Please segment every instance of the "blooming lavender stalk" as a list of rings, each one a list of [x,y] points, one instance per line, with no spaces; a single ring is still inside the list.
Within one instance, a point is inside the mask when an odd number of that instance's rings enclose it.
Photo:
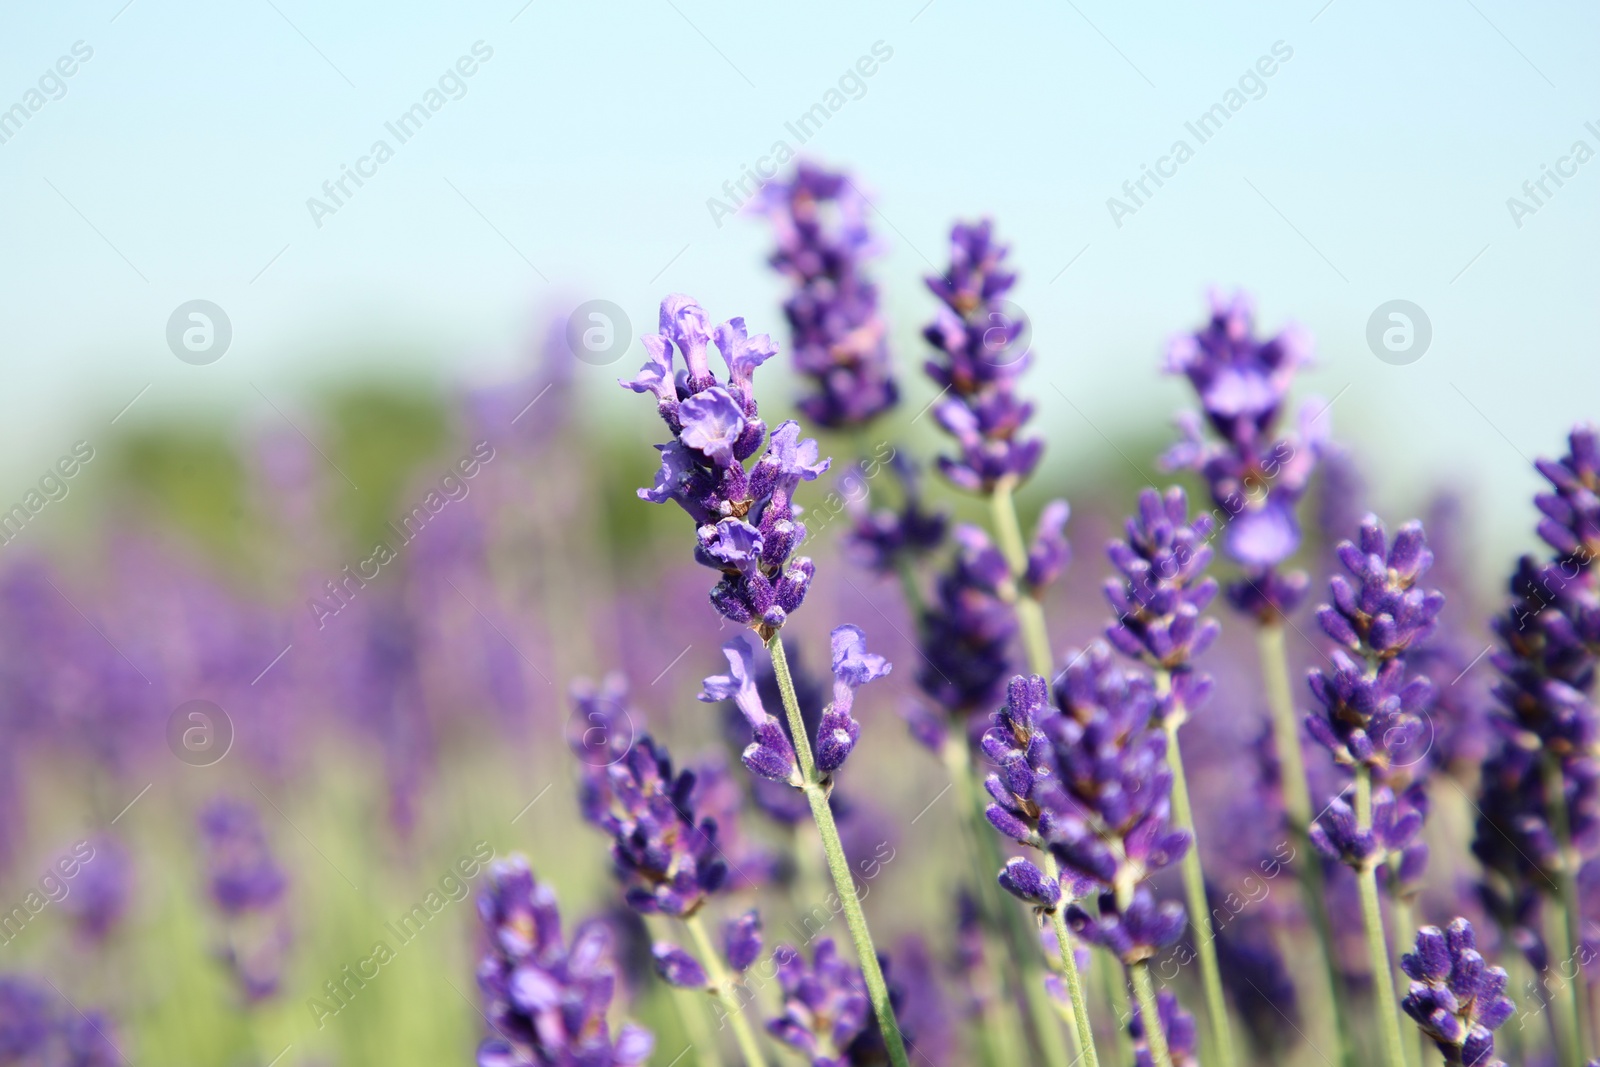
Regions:
[[[1294,326],[1265,341],[1254,337],[1254,303],[1243,291],[1228,297],[1213,289],[1209,319],[1199,330],[1174,337],[1167,348],[1165,371],[1186,376],[1199,398],[1204,416],[1186,411],[1176,420],[1183,438],[1161,458],[1165,468],[1198,470],[1207,483],[1216,515],[1224,521],[1223,552],[1243,569],[1243,576],[1225,590],[1231,605],[1257,620],[1260,661],[1282,770],[1284,809],[1301,852],[1309,852],[1310,798],[1281,622],[1301,603],[1310,582],[1304,572],[1281,569],[1299,547],[1301,534],[1295,507],[1306,491],[1326,434],[1310,404],[1301,410],[1299,433],[1279,435],[1278,426],[1296,371],[1312,359],[1313,343],[1309,335]],[[1334,1017],[1334,1032],[1342,1040],[1346,1030],[1342,987],[1333,967],[1333,937],[1323,917],[1326,912],[1320,866],[1308,862],[1295,865],[1305,906],[1318,931]]]
[[[1190,1014],[1182,1009],[1175,995],[1162,989],[1157,996],[1158,1017],[1173,1067],[1199,1067],[1194,1019]],[[1134,1042],[1136,1067],[1152,1067],[1154,1061],[1145,1029],[1144,1015],[1136,1008],[1129,1021],[1129,1030]]]
[[[287,877],[272,854],[256,809],[241,801],[225,797],[212,800],[198,815],[210,896],[225,920],[227,929],[221,955],[234,975],[246,1003],[253,1004],[277,993],[290,934],[280,908],[288,884]]]
[[[537,881],[523,857],[492,864],[487,885],[480,893],[477,906],[488,942],[476,974],[485,1002],[485,1015],[496,1035],[481,1042],[476,1059],[478,1067],[567,1067],[578,1064],[596,1067],[632,1067],[647,1060],[655,1044],[649,1031],[627,1023],[612,1038],[607,1019],[616,982],[610,931],[600,922],[581,925],[570,946],[565,942],[555,893],[545,884]]]
[[[1389,1067],[1404,1067],[1403,1042],[1396,1013],[1392,967],[1377,895],[1376,870],[1412,845],[1422,825],[1422,812],[1413,798],[1398,798],[1386,784],[1374,791],[1374,779],[1383,782],[1394,761],[1393,749],[1406,749],[1420,727],[1417,715],[1431,701],[1433,686],[1426,678],[1410,676],[1405,653],[1432,633],[1444,601],[1441,593],[1424,591],[1416,584],[1432,562],[1421,523],[1406,523],[1390,542],[1376,516],[1363,520],[1358,543],[1343,542],[1337,556],[1356,583],[1339,574],[1329,580],[1333,603],[1320,608],[1316,616],[1324,632],[1341,646],[1332,651],[1332,671],[1312,670],[1308,680],[1320,710],[1307,718],[1307,727],[1341,765],[1354,768],[1354,808],[1343,797],[1333,799],[1310,831],[1317,849],[1355,869],[1361,893],[1363,916]]]
[[[1112,540],[1107,553],[1123,577],[1106,581],[1106,597],[1118,616],[1106,629],[1107,639],[1120,651],[1154,671],[1159,704],[1157,713],[1167,737],[1167,761],[1173,774],[1172,799],[1175,826],[1189,834],[1192,843],[1181,862],[1189,914],[1193,924],[1212,1037],[1221,1063],[1230,1067],[1237,1061],[1223,989],[1178,733],[1189,714],[1203,703],[1212,687],[1210,676],[1195,669],[1193,660],[1210,646],[1221,629],[1215,619],[1201,615],[1217,593],[1217,582],[1204,573],[1214,554],[1208,542],[1214,528],[1209,516],[1201,515],[1191,522],[1184,490],[1174,486],[1163,495],[1150,488],[1141,492],[1137,514],[1126,521],[1126,541]]]
[[[888,350],[887,326],[878,308],[878,292],[862,268],[875,243],[866,224],[866,202],[847,176],[801,160],[789,180],[769,182],[762,188],[761,205],[772,225],[778,246],[768,262],[793,283],[794,291],[783,305],[790,326],[795,370],[812,381],[815,391],[799,401],[798,407],[808,420],[833,430],[862,427],[897,403],[898,395]]]
[[[1508,973],[1501,967],[1489,967],[1476,949],[1474,930],[1466,919],[1457,917],[1442,931],[1436,926],[1425,926],[1416,934],[1415,951],[1402,956],[1401,966],[1412,981],[1401,1006],[1439,1050],[1447,1067],[1505,1067],[1503,1061],[1493,1060],[1494,1046],[1493,1032],[1516,1012],[1514,1003],[1504,995]]]
[[[866,497],[847,497],[846,504],[852,513],[853,526],[845,535],[846,545],[859,563],[878,575],[893,574],[899,577],[911,616],[921,619],[924,603],[914,568],[917,559],[939,547],[946,539],[949,515],[943,510],[931,511],[924,508],[921,490],[921,472],[917,464],[902,452],[897,450],[887,464],[900,487],[900,507],[898,511],[871,508]]]
[[[660,447],[664,461],[655,488],[638,492],[651,502],[677,501],[698,524],[696,560],[724,574],[711,596],[714,608],[728,620],[755,628],[769,650],[790,728],[798,781],[811,807],[881,1029],[894,1067],[907,1067],[906,1053],[828,799],[832,776],[852,749],[858,729],[850,713],[855,688],[888,670],[882,658],[867,655],[858,629],[845,626],[834,630],[835,705],[825,714],[816,757],[812,752],[779,632],[790,614],[800,606],[815,570],[809,558],[789,559],[806,534],[791,498],[800,481],[814,479],[828,468],[828,460],[818,461],[815,441],[800,441],[798,423],[786,422],[773,432],[765,456],[748,471],[743,465],[768,436],[758,416],[751,375],[757,366],[776,351],[766,335],[748,339],[743,320],[735,318],[716,328],[717,347],[729,372],[723,383],[710,370],[706,350],[712,334],[704,311],[687,296],[669,296],[661,305],[661,334],[642,338],[650,358],[639,375],[625,387],[652,394],[675,440]],[[675,371],[675,352],[683,355],[687,369]],[[768,768],[788,780],[788,768],[772,764]]]

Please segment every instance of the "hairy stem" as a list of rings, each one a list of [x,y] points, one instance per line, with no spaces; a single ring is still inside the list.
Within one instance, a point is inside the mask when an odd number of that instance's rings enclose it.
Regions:
[[[820,834],[837,895],[841,901],[868,993],[893,1067],[909,1067],[904,1041],[896,1020],[876,952],[854,884],[842,843],[828,800],[828,789],[824,786],[814,760],[780,634],[774,632],[768,646],[804,781],[803,788]]]
[[[1199,845],[1178,737],[1179,728],[1185,720],[1183,709],[1175,709],[1163,722],[1167,743],[1167,761],[1174,777],[1171,794],[1173,818],[1176,826],[1190,834],[1190,844],[1181,864],[1190,924],[1194,933],[1212,1039],[1222,1067],[1234,1067],[1236,1060],[1233,1038],[1216,954],[1215,937],[1199,853]],[[1164,697],[1171,693],[1171,672],[1159,669],[1156,673],[1157,693]]]
[[[1365,863],[1356,871],[1361,897],[1363,920],[1387,1067],[1406,1067],[1400,1030],[1398,1006],[1393,975],[1393,966],[1388,949],[1377,888],[1375,867]],[[1361,764],[1356,771],[1356,807],[1358,829],[1364,832],[1370,831],[1372,826],[1372,786],[1370,769]]]
[[[1569,1048],[1569,1062],[1575,1065],[1584,1062],[1581,1018],[1588,999],[1583,965],[1579,959],[1582,917],[1575,876],[1578,858],[1572,846],[1569,813],[1566,801],[1564,772],[1558,757],[1546,752],[1542,760],[1546,803],[1552,829],[1556,837],[1560,860],[1557,875],[1562,906],[1558,917],[1561,921],[1560,939],[1552,942],[1553,949],[1562,953],[1567,961],[1575,963],[1574,975],[1558,998],[1558,1014]]]
[[[725,1017],[732,1029],[746,1067],[766,1067],[764,1055],[736,994],[734,983],[708,933],[702,917],[696,913],[683,920],[709,977],[713,992],[721,1002]]]
[[[1149,972],[1147,960],[1126,965],[1139,1004],[1144,1036],[1155,1067],[1173,1067],[1160,1017],[1157,997]]]
[[[1099,1060],[1095,1046],[1086,999],[1063,909],[1058,906],[1049,913],[1061,956],[1061,971],[1068,989],[1081,1057],[1088,1067],[1098,1067]],[[1044,872],[1052,879],[1060,879],[1060,867],[1053,853],[1044,850]]]
[[[1321,970],[1328,990],[1334,1039],[1338,1042],[1345,1067],[1357,1067],[1347,1025],[1350,1015],[1344,985],[1334,966],[1334,938],[1326,902],[1321,865],[1309,839],[1311,816],[1310,797],[1300,740],[1300,725],[1291,690],[1283,624],[1271,623],[1258,628],[1259,658],[1272,716],[1274,744],[1278,757],[1286,815],[1296,854],[1293,865],[1301,891],[1303,906],[1318,935]]]
[[[1411,901],[1397,893],[1390,896],[1390,939],[1397,949],[1409,944],[1417,932],[1415,916]],[[1402,1038],[1407,1067],[1423,1067],[1423,1050],[1421,1029],[1403,1025]],[[1397,990],[1401,987],[1397,976]]]
[[[1043,676],[1049,681],[1053,672],[1053,658],[1048,639],[1042,606],[1033,594],[1023,589],[1021,583],[1027,568],[1027,554],[1014,503],[1015,477],[1009,475],[999,479],[990,498],[994,526],[1000,550],[1011,572],[1011,586],[1009,597],[1016,611],[1030,671]]]

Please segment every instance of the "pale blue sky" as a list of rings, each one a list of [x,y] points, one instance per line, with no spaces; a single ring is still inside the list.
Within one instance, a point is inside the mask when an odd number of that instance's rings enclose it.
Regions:
[[[250,383],[288,407],[308,383],[366,368],[488,378],[512,364],[544,301],[603,296],[648,327],[663,292],[691,292],[718,318],[739,314],[778,334],[778,284],[761,266],[767,234],[744,218],[715,224],[705,204],[880,41],[894,53],[805,148],[824,161],[850,165],[873,196],[890,249],[877,268],[909,367],[916,325],[931,312],[915,277],[941,261],[950,218],[990,212],[1013,244],[1040,362],[1032,380],[1057,454],[1120,463],[1096,431],[1165,420],[1183,391],[1154,372],[1166,336],[1198,319],[1208,283],[1253,288],[1268,328],[1294,317],[1317,335],[1322,359],[1306,386],[1332,398],[1336,431],[1358,438],[1392,505],[1421,480],[1448,476],[1479,491],[1497,543],[1520,543],[1532,523],[1525,456],[1555,452],[1570,421],[1600,416],[1594,352],[1600,159],[1588,163],[1517,229],[1505,200],[1600,125],[1599,13],[1591,6],[1456,0],[1193,4],[964,4],[951,0],[789,5],[650,0],[618,5],[515,0],[435,5],[112,0],[6,7],[0,43],[0,110],[19,100],[79,40],[94,53],[0,150],[0,349],[8,387],[0,398],[0,496],[8,500],[76,438],[106,436],[108,419],[148,384],[128,420],[197,409],[252,421],[276,418]],[[1248,103],[1119,229],[1105,205],[1279,42],[1293,51]],[[1433,348],[1409,367],[1380,363],[1363,340],[1368,314],[1390,298],[1412,299],[1432,317]],[[182,364],[165,346],[167,316],[195,297],[220,303],[234,323],[231,350],[212,366]],[[480,40],[493,52],[417,136],[401,146],[384,130]],[[318,229],[305,202],[383,136],[396,153]],[[636,359],[580,372],[600,383]]]

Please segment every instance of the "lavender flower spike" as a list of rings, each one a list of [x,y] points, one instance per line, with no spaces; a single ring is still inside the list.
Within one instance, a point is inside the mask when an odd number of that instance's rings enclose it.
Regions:
[[[951,232],[951,263],[945,274],[926,278],[928,287],[943,305],[923,335],[939,354],[924,367],[944,396],[933,408],[936,420],[959,444],[958,455],[939,457],[939,469],[954,485],[975,492],[990,493],[1002,477],[1021,483],[1033,472],[1043,452],[1042,439],[1019,437],[1034,408],[1014,394],[1015,379],[1029,366],[1030,352],[1017,350],[1026,326],[1003,299],[1017,278],[1002,265],[1010,249],[994,240],[991,220],[970,224],[958,223]]]
[[[783,306],[791,331],[796,371],[813,381],[816,391],[800,400],[798,406],[807,419],[833,430],[863,426],[898,402],[888,349],[886,324],[879,310],[877,289],[861,269],[864,259],[875,249],[866,222],[866,202],[845,173],[832,173],[802,160],[789,180],[768,182],[762,189],[760,203],[771,222],[778,246],[768,262],[792,282],[795,290]]]
[[[478,1067],[552,1067],[577,1063],[597,1067],[633,1067],[649,1058],[654,1042],[650,1032],[626,1023],[612,1039],[607,1018],[617,981],[610,930],[601,922],[581,925],[569,947],[565,940],[555,894],[535,877],[521,856],[491,865],[487,885],[478,898],[478,911],[489,941],[476,975],[485,1003],[484,1013],[496,1035],[481,1042],[476,1059]]]
[[[832,634],[832,667],[835,678],[832,704],[824,711],[817,733],[816,760],[818,768],[825,774],[832,774],[842,766],[859,737],[860,725],[851,715],[855,692],[860,686],[890,673],[892,665],[880,655],[867,653],[864,633],[858,627],[846,624],[836,628]]]
[[[791,500],[800,482],[813,480],[828,469],[830,460],[819,459],[815,440],[801,440],[799,424],[788,420],[769,435],[759,416],[753,389],[753,371],[777,351],[767,336],[748,337],[743,319],[733,318],[712,330],[705,312],[689,297],[674,294],[662,301],[659,334],[642,337],[649,358],[637,378],[620,384],[637,392],[651,392],[674,440],[658,446],[663,460],[653,487],[637,490],[640,497],[656,504],[676,500],[697,525],[696,561],[723,574],[710,596],[714,607],[726,619],[758,629],[765,640],[777,631],[803,600],[815,569],[809,558],[791,556],[807,533]],[[711,370],[706,352],[713,338],[727,368],[727,378],[719,380]],[[751,468],[744,464],[765,442],[768,450]],[[676,354],[681,354],[687,367],[675,370]]]
[[[766,711],[756,683],[753,668],[753,651],[747,638],[739,636],[726,643],[723,650],[729,664],[729,674],[705,677],[698,699],[707,703],[732,700],[751,725],[753,738],[740,758],[751,772],[764,778],[801,787],[802,781],[793,746],[781,722]]]
[[[1503,1062],[1493,1060],[1494,1046],[1493,1032],[1515,1012],[1515,1005],[1504,993],[1508,974],[1501,967],[1489,967],[1475,948],[1475,934],[1469,921],[1458,917],[1443,931],[1433,926],[1423,927],[1417,934],[1415,952],[1402,955],[1401,968],[1413,980],[1401,1006],[1442,1053],[1446,1067],[1504,1067]]]

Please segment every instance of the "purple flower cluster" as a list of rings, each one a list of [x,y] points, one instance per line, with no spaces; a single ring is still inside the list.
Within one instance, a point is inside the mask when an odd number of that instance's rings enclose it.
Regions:
[[[694,914],[709,896],[725,886],[730,870],[718,842],[719,824],[697,808],[696,775],[690,770],[675,772],[666,749],[647,735],[640,737],[617,762],[605,768],[607,789],[605,810],[589,809],[590,818],[611,837],[615,873],[624,887],[624,900],[638,912],[685,916]]]
[[[548,885],[538,882],[522,857],[493,864],[477,905],[488,943],[476,973],[485,1002],[485,1015],[496,1034],[481,1043],[475,1060],[480,1067],[631,1067],[646,1060],[654,1047],[651,1033],[628,1023],[612,1038],[607,1018],[617,983],[610,930],[601,922],[580,925],[569,947],[564,938],[556,897]]]
[[[1600,716],[1595,703],[1596,666],[1600,650],[1600,596],[1594,564],[1600,544],[1600,432],[1583,425],[1570,432],[1568,454],[1557,461],[1541,460],[1536,464],[1552,488],[1534,499],[1542,515],[1537,532],[1557,555],[1545,563],[1523,556],[1510,582],[1511,604],[1492,624],[1500,644],[1490,658],[1501,678],[1493,690],[1501,712],[1491,719],[1501,742],[1483,766],[1478,822],[1472,848],[1487,874],[1478,891],[1488,909],[1530,952],[1538,953],[1537,914],[1541,897],[1554,894],[1564,864],[1554,817],[1561,808],[1574,854],[1581,860],[1600,849]]]
[[[1112,540],[1107,553],[1122,577],[1106,580],[1105,595],[1118,616],[1106,629],[1107,640],[1125,656],[1172,675],[1172,698],[1163,701],[1163,719],[1175,715],[1181,718],[1204,702],[1211,688],[1210,677],[1193,669],[1193,660],[1209,648],[1221,630],[1217,620],[1201,615],[1217,593],[1217,582],[1204,573],[1214,554],[1208,542],[1214,527],[1209,515],[1200,515],[1190,522],[1185,492],[1174,486],[1161,495],[1149,488],[1140,493],[1137,513],[1126,521],[1126,540]]]
[[[919,639],[923,662],[915,679],[920,690],[937,706],[937,714],[918,704],[909,715],[913,737],[937,752],[949,728],[967,730],[974,719],[995,705],[1006,677],[1012,668],[1009,647],[1017,629],[1015,612],[1001,594],[1011,576],[1005,558],[980,528],[962,523],[953,530],[955,550],[947,570],[936,581],[935,598],[922,614]]]
[[[1466,919],[1457,917],[1442,931],[1436,926],[1425,926],[1416,934],[1415,951],[1402,956],[1401,967],[1412,980],[1401,1006],[1438,1048],[1447,1067],[1505,1067],[1494,1059],[1493,1031],[1509,1019],[1516,1007],[1504,994],[1508,973],[1502,968],[1488,966],[1476,947],[1473,927]]]
[[[209,894],[228,925],[227,938],[219,953],[232,972],[246,1001],[251,1003],[268,998],[277,992],[290,936],[281,909],[288,884],[287,876],[272,854],[257,811],[245,802],[222,796],[208,803],[199,814],[199,827],[204,854]]]
[[[769,435],[758,414],[753,388],[753,371],[777,351],[766,334],[748,338],[744,320],[736,317],[714,328],[715,344],[727,368],[727,380],[719,380],[710,369],[707,352],[714,335],[704,310],[689,297],[674,294],[661,302],[659,334],[642,336],[649,358],[637,377],[621,384],[637,392],[651,392],[674,440],[658,447],[663,459],[653,487],[638,490],[639,497],[654,503],[677,502],[697,524],[696,561],[724,575],[711,592],[712,605],[727,619],[757,628],[765,637],[777,631],[803,600],[815,570],[809,557],[790,557],[807,532],[791,497],[801,481],[812,481],[829,468],[829,459],[819,461],[815,440],[801,440],[799,424],[788,420]],[[744,465],[766,442],[768,451],[748,470]],[[676,351],[687,366],[675,369]]]
[[[921,473],[914,461],[897,451],[887,465],[900,485],[901,506],[898,512],[885,509],[870,509],[865,498],[851,498],[846,501],[853,513],[854,525],[846,535],[846,543],[859,563],[877,574],[893,574],[903,562],[909,562],[939,547],[945,541],[949,516],[943,511],[925,511],[920,489]]]
[[[1308,486],[1325,433],[1309,406],[1302,414],[1299,434],[1277,435],[1280,416],[1296,371],[1311,360],[1313,344],[1306,333],[1293,327],[1264,342],[1254,337],[1254,309],[1250,298],[1242,292],[1228,298],[1215,291],[1210,294],[1211,316],[1201,330],[1173,338],[1167,351],[1166,371],[1186,376],[1196,392],[1215,440],[1206,440],[1200,416],[1188,412],[1178,420],[1183,437],[1162,459],[1168,468],[1195,469],[1206,479],[1214,504],[1227,514],[1224,551],[1244,569],[1244,576],[1227,590],[1233,606],[1267,621],[1294,610],[1304,595],[1309,580],[1300,572],[1285,574],[1278,569],[1300,547],[1301,531],[1295,508]]]
[[[1355,809],[1344,796],[1333,798],[1310,827],[1309,836],[1314,846],[1325,855],[1358,870],[1373,869],[1386,862],[1391,855],[1400,855],[1400,879],[1404,884],[1413,881],[1420,872],[1417,868],[1427,860],[1425,846],[1417,842],[1426,808],[1418,793],[1409,792],[1400,800],[1387,785],[1374,790],[1371,802],[1371,826],[1365,829],[1360,827]]]
[[[1316,616],[1321,629],[1340,646],[1331,652],[1332,670],[1312,669],[1308,681],[1319,710],[1306,718],[1308,730],[1342,765],[1365,765],[1381,778],[1396,764],[1414,763],[1424,725],[1419,718],[1431,707],[1435,687],[1426,677],[1410,677],[1406,653],[1433,633],[1445,598],[1437,590],[1425,591],[1416,584],[1433,562],[1420,522],[1409,522],[1398,530],[1391,545],[1379,520],[1370,514],[1362,522],[1358,543],[1342,542],[1336,552],[1349,576],[1335,575],[1330,579],[1331,604],[1320,606]]]
[[[877,287],[864,275],[863,262],[874,248],[866,222],[865,201],[846,174],[830,172],[801,160],[790,180],[768,182],[762,190],[760,203],[774,229],[778,247],[768,262],[793,283],[794,291],[783,305],[790,326],[796,371],[812,381],[816,390],[797,402],[806,419],[832,429],[859,427],[893,407],[898,399],[888,348],[886,323],[879,311]]]
[[[117,1067],[127,1062],[114,1040],[115,1030],[110,1019],[101,1011],[81,1012],[69,1006],[57,1006],[62,999],[58,992],[19,975],[0,976],[0,1063],[57,1067]]]
[[[866,993],[861,970],[841,958],[831,938],[816,938],[810,968],[796,947],[781,945],[773,952],[782,996],[782,1014],[766,1022],[767,1031],[777,1040],[801,1053],[813,1067],[878,1067],[889,1062],[885,1043]],[[925,968],[914,968],[904,976],[893,968],[887,955],[877,957],[884,973],[888,993],[908,1049],[917,1050],[917,1035],[926,1024],[937,1023],[937,998]],[[920,945],[912,941],[895,951],[916,962],[923,955]],[[916,1062],[937,1062],[938,1047],[914,1052]]]
[[[753,672],[753,651],[746,637],[736,637],[722,647],[729,664],[729,673],[705,678],[699,699],[706,702],[732,701],[751,727],[752,739],[740,757],[752,774],[800,788],[803,782],[786,722],[768,713]],[[852,716],[856,689],[889,673],[891,666],[883,657],[866,652],[865,636],[859,627],[847,624],[836,628],[832,634],[833,699],[820,716],[812,742],[817,766],[825,775],[831,775],[843,765],[859,739],[860,725]]]
[[[1019,437],[1034,405],[1015,396],[1014,383],[1030,364],[1031,352],[1017,350],[1028,326],[1004,298],[1016,282],[1016,275],[1003,267],[1010,249],[994,240],[992,222],[986,219],[974,224],[957,223],[951,233],[951,263],[943,275],[926,277],[927,288],[943,303],[935,319],[922,333],[939,354],[925,363],[925,370],[942,392],[933,409],[936,420],[958,442],[959,455],[938,457],[939,470],[955,485],[974,492],[990,492],[1003,477],[1020,483],[1033,472],[1043,452],[1043,439]]]

